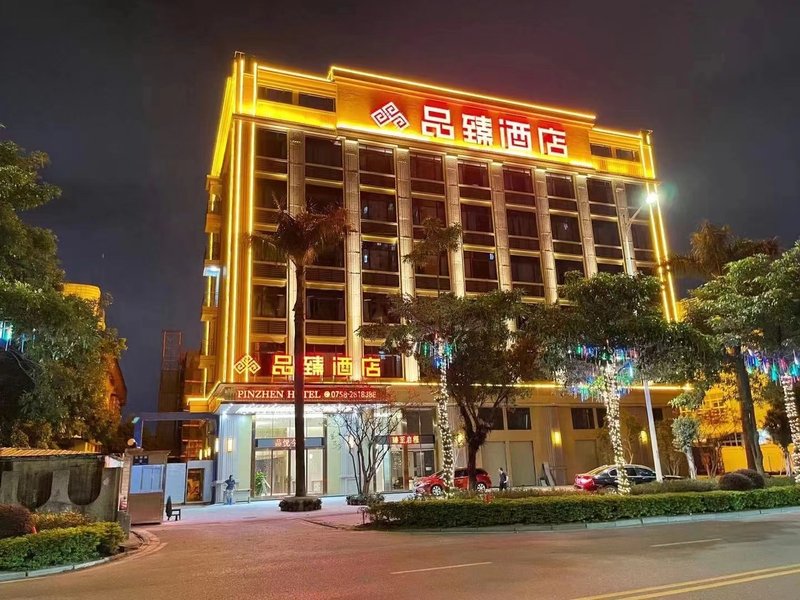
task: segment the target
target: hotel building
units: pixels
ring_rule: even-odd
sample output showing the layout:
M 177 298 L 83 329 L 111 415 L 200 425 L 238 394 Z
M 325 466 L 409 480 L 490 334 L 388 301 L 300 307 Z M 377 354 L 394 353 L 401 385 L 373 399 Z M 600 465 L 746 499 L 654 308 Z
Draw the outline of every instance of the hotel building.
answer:
M 422 220 L 431 217 L 463 226 L 463 246 L 441 262 L 441 287 L 461 296 L 495 290 L 520 290 L 527 302 L 555 302 L 566 272 L 644 272 L 661 277 L 664 314 L 677 317 L 670 275 L 662 266 L 667 241 L 658 203 L 645 204 L 657 184 L 650 131 L 624 132 L 597 125 L 592 113 L 509 99 L 336 66 L 324 77 L 274 67 L 237 53 L 226 84 L 207 186 L 205 294 L 202 310 L 204 334 L 200 363 L 204 394 L 187 398 L 189 410 L 219 415 L 219 437 L 215 443 L 218 477 L 235 476 L 241 489 L 254 494 L 256 472 L 267 495 L 292 494 L 294 465 L 291 379 L 294 368 L 306 370 L 308 490 L 316 495 L 354 492 L 352 465 L 333 416 L 345 402 L 412 402 L 378 476 L 377 490 L 409 489 L 409 479 L 436 471 L 440 462 L 429 386 L 420 380 L 414 358 L 381 354 L 379 340 L 362 340 L 355 332 L 363 324 L 386 318 L 387 297 L 398 294 L 437 294 L 435 268 L 415 268 L 402 260 L 420 236 Z M 558 484 L 571 481 L 574 473 L 599 465 L 598 438 L 603 408 L 563 393 L 553 382 L 528 382 L 526 397 L 501 413 L 478 461 L 495 479 L 498 466 L 506 467 L 515 486 L 538 483 L 546 465 Z M 345 206 L 351 230 L 342 244 L 307 271 L 307 355 L 302 366 L 292 364 L 294 284 L 290 266 L 273 262 L 253 234 L 274 230 L 278 203 L 295 214 L 309 207 Z M 642 390 L 635 388 L 623 399 L 624 408 L 646 425 Z M 676 389 L 654 388 L 655 416 L 663 414 Z M 635 452 L 638 461 L 651 461 L 647 437 L 642 435 Z M 465 464 L 464 449 L 459 448 L 459 464 Z

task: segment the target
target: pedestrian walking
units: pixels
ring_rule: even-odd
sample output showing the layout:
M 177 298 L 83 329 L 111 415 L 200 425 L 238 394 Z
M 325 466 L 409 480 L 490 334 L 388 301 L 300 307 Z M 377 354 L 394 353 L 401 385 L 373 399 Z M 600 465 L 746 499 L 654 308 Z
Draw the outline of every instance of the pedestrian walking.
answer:
M 224 500 L 226 505 L 232 505 L 235 487 L 237 483 L 233 477 L 233 475 L 229 475 L 228 479 L 224 481 Z
M 508 475 L 501 466 L 499 469 L 499 491 L 508 490 Z

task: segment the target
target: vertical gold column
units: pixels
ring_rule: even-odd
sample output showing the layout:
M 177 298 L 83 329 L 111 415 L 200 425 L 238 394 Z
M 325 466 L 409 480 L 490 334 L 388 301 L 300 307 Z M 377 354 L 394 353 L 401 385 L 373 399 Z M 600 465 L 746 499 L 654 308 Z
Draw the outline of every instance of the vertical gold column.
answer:
M 347 329 L 347 351 L 353 362 L 353 379 L 361 380 L 361 362 L 363 355 L 363 346 L 362 339 L 356 332 L 362 325 L 363 321 L 361 257 L 361 243 L 360 224 L 361 218 L 359 184 L 359 146 L 356 140 L 346 140 L 344 146 L 344 205 L 347 212 L 349 230 L 345 242 L 346 290 L 345 288 Z
M 448 154 L 445 158 L 446 204 L 446 212 L 448 225 L 461 224 L 460 198 L 458 182 L 458 171 L 457 158 Z M 464 267 L 463 246 L 459 246 L 458 250 L 450 253 L 449 259 L 451 290 L 456 296 L 463 296 L 465 292 L 465 278 Z
M 497 267 L 500 290 L 508 291 L 512 289 L 510 257 L 507 221 L 502 164 L 493 162 L 490 166 L 490 179 L 493 210 Z
M 557 300 L 557 281 L 554 258 L 552 233 L 549 210 L 549 201 L 547 192 L 546 171 L 537 167 L 534 171 L 534 176 L 536 199 L 536 211 L 538 223 L 540 247 L 546 303 L 551 304 Z
M 597 263 L 592 224 L 589 206 L 587 186 L 587 177 L 584 175 L 576 175 L 576 189 L 578 212 L 579 217 L 585 267 L 587 277 L 591 277 L 597 273 Z
M 413 265 L 402 259 L 413 250 L 413 228 L 412 203 L 410 187 L 410 165 L 409 150 L 399 148 L 395 150 L 396 164 L 397 217 L 398 229 L 398 243 L 400 266 L 400 290 L 402 295 L 414 296 L 415 292 L 415 275 Z M 405 381 L 419 381 L 419 371 L 416 359 L 410 356 L 403 356 L 403 369 Z
M 620 229 L 626 273 L 629 275 L 633 275 L 637 273 L 630 216 L 628 208 L 627 195 L 625 189 L 624 182 L 615 179 L 612 183 Z
M 304 132 L 297 130 L 289 130 L 288 135 L 288 186 L 287 209 L 291 215 L 296 215 L 304 211 L 306 207 L 305 194 L 305 165 Z M 297 296 L 295 277 L 296 268 L 289 260 L 287 275 L 287 353 L 292 351 L 294 340 L 294 315 L 293 311 Z

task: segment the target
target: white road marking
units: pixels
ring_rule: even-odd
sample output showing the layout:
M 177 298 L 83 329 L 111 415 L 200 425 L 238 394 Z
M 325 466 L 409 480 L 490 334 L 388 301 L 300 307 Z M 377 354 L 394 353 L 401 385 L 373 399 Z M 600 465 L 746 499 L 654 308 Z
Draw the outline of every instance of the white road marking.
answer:
M 453 565 L 417 569 L 392 572 L 389 574 L 395 575 L 413 573 L 441 570 L 453 569 L 492 564 L 492 562 L 484 562 L 468 563 Z
M 706 539 L 686 541 L 669 543 L 650 545 L 654 548 L 674 546 L 691 544 L 704 543 L 708 543 L 722 540 L 722 538 L 709 538 L 711 539 Z

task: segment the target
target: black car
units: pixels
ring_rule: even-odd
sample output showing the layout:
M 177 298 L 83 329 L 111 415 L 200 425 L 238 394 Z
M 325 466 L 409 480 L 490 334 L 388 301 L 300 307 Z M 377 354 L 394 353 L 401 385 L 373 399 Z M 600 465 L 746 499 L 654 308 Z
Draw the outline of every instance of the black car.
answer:
M 574 487 L 588 491 L 591 491 L 609 487 L 617 487 L 617 467 L 614 465 L 604 465 L 586 473 L 576 475 L 574 483 Z M 648 467 L 639 465 L 624 465 L 629 481 L 633 484 L 647 483 L 656 481 L 656 475 L 654 471 Z

